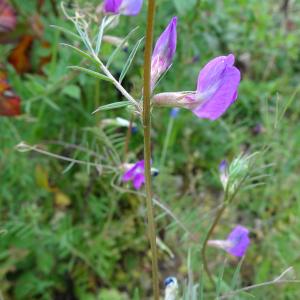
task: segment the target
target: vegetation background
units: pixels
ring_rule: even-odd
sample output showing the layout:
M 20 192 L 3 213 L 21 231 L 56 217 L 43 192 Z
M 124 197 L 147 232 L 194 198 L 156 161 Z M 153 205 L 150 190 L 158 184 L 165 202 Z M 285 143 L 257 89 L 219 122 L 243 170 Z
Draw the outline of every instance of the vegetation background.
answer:
M 121 96 L 112 85 L 68 69 L 69 65 L 85 64 L 77 54 L 61 46 L 60 42 L 79 43 L 69 36 L 51 27 L 57 25 L 74 31 L 73 25 L 63 15 L 58 1 L 16 0 L 10 2 L 17 11 L 17 28 L 12 32 L 0 35 L 1 68 L 5 70 L 10 84 L 22 103 L 22 115 L 12 118 L 0 116 L 0 299 L 96 299 L 107 300 L 146 299 L 151 285 L 149 248 L 145 233 L 145 204 L 142 198 L 127 191 L 129 186 L 120 183 L 117 175 L 100 175 L 92 165 L 109 151 L 109 162 L 114 166 L 123 161 L 124 141 L 127 128 L 103 127 L 103 119 L 121 117 L 130 119 L 130 113 L 122 109 L 91 115 L 98 106 L 121 100 Z M 178 48 L 173 66 L 159 86 L 158 91 L 194 90 L 198 71 L 209 60 L 216 56 L 234 53 L 242 76 L 238 100 L 220 121 L 213 122 L 197 119 L 188 111 L 181 111 L 174 122 L 165 162 L 159 165 L 170 118 L 168 109 L 155 110 L 153 114 L 153 163 L 162 172 L 154 181 L 154 193 L 181 221 L 185 229 L 162 209 L 156 208 L 160 244 L 159 253 L 161 276 L 176 275 L 182 288 L 193 280 L 195 284 L 201 280 L 201 243 L 222 193 L 222 187 L 218 178 L 218 165 L 225 158 L 230 160 L 244 151 L 260 151 L 257 161 L 257 171 L 260 175 L 249 189 L 245 189 L 224 216 L 215 233 L 215 238 L 224 238 L 235 224 L 241 224 L 251 229 L 251 245 L 242 264 L 218 250 L 210 249 L 211 266 L 215 274 L 224 271 L 222 285 L 229 287 L 235 269 L 241 267 L 237 287 L 263 282 L 273 279 L 290 266 L 294 267 L 295 276 L 300 278 L 300 187 L 299 183 L 300 111 L 299 97 L 300 63 L 300 2 L 296 0 L 273 1 L 249 0 L 158 0 L 155 33 L 156 38 L 174 15 L 178 15 Z M 146 9 L 145 3 L 142 12 L 136 17 L 122 17 L 118 25 L 110 34 L 123 37 L 135 26 L 140 26 L 129 41 L 129 51 L 144 33 Z M 250 291 L 258 299 L 298 299 L 300 294 L 299 284 L 283 284 Z M 140 49 L 124 81 L 124 86 L 136 96 L 140 94 L 144 51 Z M 34 146 L 38 143 L 43 150 L 89 163 L 78 165 L 34 152 L 19 153 L 15 146 L 22 141 Z M 89 21 L 92 28 L 97 28 L 97 9 L 101 2 L 77 0 L 76 6 Z M 138 123 L 138 131 L 132 135 L 129 146 L 129 157 L 131 161 L 142 157 L 142 129 Z M 110 66 L 113 74 L 120 74 L 129 52 L 122 51 Z M 108 57 L 115 47 L 105 43 L 102 50 L 103 57 Z M 251 299 L 248 294 L 240 295 L 236 299 Z M 198 238 L 195 243 L 188 231 Z M 206 300 L 213 293 L 207 289 Z M 0 101 L 5 101 L 5 95 L 1 94 Z M 66 2 L 75 6 L 75 0 Z

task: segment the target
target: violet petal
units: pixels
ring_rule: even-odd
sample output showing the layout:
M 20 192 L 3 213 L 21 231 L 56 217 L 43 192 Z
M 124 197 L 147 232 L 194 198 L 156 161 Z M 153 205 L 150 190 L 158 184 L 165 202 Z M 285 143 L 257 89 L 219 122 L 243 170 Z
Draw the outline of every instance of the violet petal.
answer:
M 227 242 L 228 240 L 232 245 L 231 247 L 227 249 L 227 252 L 234 256 L 241 257 L 245 254 L 250 243 L 249 234 L 249 230 L 241 225 L 237 225 L 232 231 L 227 238 Z
M 192 112 L 200 118 L 206 118 L 212 120 L 218 119 L 231 105 L 237 98 L 237 91 L 240 80 L 240 72 L 237 68 L 233 66 L 234 57 L 231 53 L 230 55 L 217 57 L 211 61 L 200 71 L 198 79 L 197 93 L 196 98 L 201 100 L 198 106 Z
M 156 43 L 153 52 L 151 66 L 151 74 L 152 88 L 155 83 L 159 78 L 171 65 L 176 51 L 177 39 L 177 29 L 176 31 L 177 23 L 177 17 L 173 17 L 168 25 L 162 34 L 161 34 Z
M 120 13 L 124 15 L 129 15 L 133 16 L 138 14 L 142 8 L 143 0 L 123 0 L 121 5 L 120 8 Z
M 108 13 L 118 14 L 119 12 L 122 1 L 123 0 L 105 0 L 104 3 L 104 10 L 107 14 Z

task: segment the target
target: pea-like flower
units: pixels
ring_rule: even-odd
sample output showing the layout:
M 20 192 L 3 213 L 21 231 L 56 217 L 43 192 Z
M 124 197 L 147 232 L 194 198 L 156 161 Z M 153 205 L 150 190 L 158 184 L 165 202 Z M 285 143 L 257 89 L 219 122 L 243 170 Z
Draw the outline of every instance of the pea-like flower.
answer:
M 105 13 L 119 14 L 131 16 L 137 15 L 140 11 L 143 3 L 143 0 L 105 0 L 103 8 Z
M 132 181 L 135 189 L 138 190 L 142 187 L 145 182 L 145 175 L 144 160 L 140 160 L 142 161 L 139 161 L 134 164 L 126 164 L 125 167 L 126 171 L 122 177 L 122 181 L 125 182 Z M 159 173 L 158 169 L 152 168 L 151 167 L 151 175 L 156 177 Z
M 157 106 L 163 106 L 180 107 L 190 109 L 197 117 L 206 119 L 215 120 L 222 116 L 235 101 L 237 98 L 238 92 L 238 88 L 240 81 L 240 71 L 233 65 L 235 59 L 233 54 L 229 54 L 228 56 L 220 56 L 215 58 L 205 65 L 198 75 L 197 90 L 194 92 L 180 92 L 162 93 L 158 94 L 153 97 L 153 104 Z
M 237 257 L 241 257 L 244 256 L 250 243 L 249 232 L 249 230 L 243 226 L 239 225 L 233 229 L 229 235 L 226 240 L 210 240 L 208 241 L 208 245 L 223 249 L 230 254 Z
M 158 80 L 163 74 L 165 72 L 169 69 L 171 65 L 176 51 L 177 39 L 177 29 L 176 31 L 177 23 L 177 17 L 173 17 L 168 25 L 162 34 L 161 34 L 156 43 L 153 51 L 151 65 L 151 86 L 153 90 L 155 84 Z

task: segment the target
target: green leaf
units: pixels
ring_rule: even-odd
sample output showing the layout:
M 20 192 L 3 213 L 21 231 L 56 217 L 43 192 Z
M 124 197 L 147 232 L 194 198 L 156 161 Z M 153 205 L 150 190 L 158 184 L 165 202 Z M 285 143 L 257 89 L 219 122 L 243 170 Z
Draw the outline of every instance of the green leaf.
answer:
M 57 111 L 60 111 L 60 107 L 49 98 L 47 97 L 43 97 L 43 99 L 47 105 L 48 105 L 52 108 Z
M 116 102 L 112 103 L 102 106 L 101 106 L 94 111 L 93 114 L 99 111 L 111 110 L 114 109 L 124 107 L 129 105 L 132 103 L 129 101 L 119 101 L 121 102 Z
M 238 279 L 240 272 L 242 264 L 243 264 L 244 258 L 242 258 L 238 264 L 238 265 L 233 275 L 233 277 L 230 285 L 232 290 L 233 290 L 237 287 Z
M 108 68 L 113 60 L 113 59 L 115 56 L 121 49 L 122 48 L 126 45 L 126 43 L 134 32 L 138 29 L 138 26 L 136 27 L 132 30 L 129 33 L 123 40 L 121 44 L 115 49 L 109 58 L 107 62 L 106 67 Z
M 70 85 L 66 86 L 63 90 L 63 94 L 64 94 L 72 98 L 76 99 L 80 99 L 80 88 L 78 86 L 74 85 Z
M 89 75 L 90 75 L 98 79 L 104 80 L 105 81 L 112 82 L 112 80 L 108 77 L 102 74 L 89 69 L 77 66 L 69 66 L 69 68 L 76 70 L 78 70 L 88 74 Z
M 64 46 L 68 47 L 72 49 L 76 52 L 83 57 L 84 57 L 97 63 L 97 61 L 91 56 L 87 53 L 81 50 L 76 47 L 69 44 L 63 43 L 60 44 L 63 46 Z
M 60 26 L 54 25 L 50 25 L 50 27 L 58 30 L 68 35 L 70 35 L 70 36 L 79 40 L 81 40 L 81 37 L 80 36 L 65 28 Z
M 128 70 L 133 60 L 140 45 L 144 38 L 144 37 L 140 39 L 135 45 L 126 62 L 120 76 L 119 80 L 120 84 L 124 78 L 125 77 Z
M 97 36 L 96 47 L 95 52 L 97 56 L 98 56 L 98 55 L 100 51 L 103 35 L 104 29 L 106 25 L 106 17 L 104 17 L 102 21 L 100 26 L 99 27 L 99 31 Z

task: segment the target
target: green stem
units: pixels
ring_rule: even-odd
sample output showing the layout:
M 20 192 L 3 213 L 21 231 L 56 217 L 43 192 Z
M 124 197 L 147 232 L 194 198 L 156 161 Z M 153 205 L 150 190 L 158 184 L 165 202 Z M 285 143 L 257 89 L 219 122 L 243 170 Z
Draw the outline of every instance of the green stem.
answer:
M 155 0 L 148 0 L 147 22 L 144 59 L 144 73 L 143 96 L 143 116 L 144 138 L 144 150 L 145 172 L 145 180 L 146 198 L 147 208 L 148 230 L 152 256 L 152 271 L 153 293 L 153 300 L 159 300 L 159 288 L 158 267 L 158 263 L 156 239 L 156 229 L 154 215 L 154 211 L 152 199 L 151 180 L 151 110 L 151 86 L 150 82 L 151 78 L 151 62 L 153 39 L 154 20 L 155 12 Z
M 219 209 L 217 213 L 213 223 L 210 228 L 206 236 L 205 240 L 203 244 L 202 250 L 201 252 L 204 269 L 207 274 L 212 285 L 215 286 L 215 283 L 212 276 L 208 266 L 206 255 L 207 243 L 213 233 L 215 228 L 219 222 L 220 219 L 226 207 L 227 206 L 223 203 L 221 207 Z

